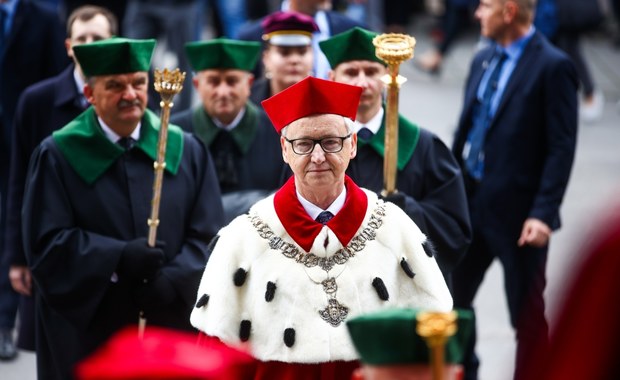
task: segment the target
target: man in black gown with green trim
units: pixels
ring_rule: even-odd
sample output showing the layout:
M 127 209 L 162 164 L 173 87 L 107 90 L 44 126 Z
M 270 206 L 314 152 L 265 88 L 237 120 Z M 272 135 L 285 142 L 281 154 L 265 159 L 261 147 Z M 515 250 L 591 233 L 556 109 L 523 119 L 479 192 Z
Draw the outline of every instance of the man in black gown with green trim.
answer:
M 464 255 L 471 239 L 471 230 L 462 174 L 451 152 L 435 134 L 420 127 L 399 115 L 398 122 L 399 141 L 398 145 L 396 193 L 386 199 L 399 205 L 431 240 L 437 252 L 437 260 L 449 286 L 449 274 Z M 358 185 L 380 193 L 383 186 L 383 173 L 385 126 L 385 109 L 382 96 L 385 86 L 381 79 L 387 72 L 385 63 L 376 57 L 372 40 L 376 34 L 361 28 L 354 28 L 319 43 L 331 65 L 330 80 L 360 86 L 363 90 L 357 114 L 358 154 L 349 164 L 347 173 Z M 406 100 L 400 106 L 407 106 Z
M 235 217 L 248 211 L 252 204 L 273 192 L 283 184 L 283 174 L 286 167 L 281 155 L 279 136 L 274 130 L 262 109 L 249 100 L 250 91 L 254 77 L 252 73 L 260 54 L 261 44 L 256 42 L 238 41 L 221 38 L 215 40 L 186 43 L 186 52 L 190 63 L 195 73 L 193 84 L 201 99 L 201 105 L 173 116 L 172 122 L 193 133 L 207 145 L 212 156 L 223 197 L 223 204 L 227 223 Z
M 156 247 L 149 247 L 146 239 L 151 206 L 152 190 L 160 119 L 146 108 L 149 65 L 156 41 L 115 38 L 74 47 L 74 52 L 87 78 L 84 93 L 92 106 L 67 125 L 43 141 L 32 155 L 24 201 L 23 228 L 25 250 L 37 290 L 37 360 L 39 379 L 72 379 L 74 365 L 122 327 L 138 322 L 139 311 L 144 311 L 148 324 L 190 330 L 189 317 L 199 281 L 209 256 L 208 243 L 224 222 L 218 184 L 210 157 L 204 145 L 196 138 L 171 125 L 169 129 Z

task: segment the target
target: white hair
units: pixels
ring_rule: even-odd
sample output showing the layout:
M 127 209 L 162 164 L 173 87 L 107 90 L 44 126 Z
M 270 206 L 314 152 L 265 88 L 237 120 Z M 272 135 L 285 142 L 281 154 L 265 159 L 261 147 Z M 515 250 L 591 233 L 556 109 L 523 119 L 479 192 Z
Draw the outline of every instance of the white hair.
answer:
M 342 116 L 345 123 L 347 129 L 347 133 L 352 133 L 355 129 L 355 125 L 353 120 L 347 117 L 343 116 Z M 289 123 L 288 125 L 282 128 L 280 132 L 281 136 L 286 137 L 287 130 L 288 128 L 291 124 Z

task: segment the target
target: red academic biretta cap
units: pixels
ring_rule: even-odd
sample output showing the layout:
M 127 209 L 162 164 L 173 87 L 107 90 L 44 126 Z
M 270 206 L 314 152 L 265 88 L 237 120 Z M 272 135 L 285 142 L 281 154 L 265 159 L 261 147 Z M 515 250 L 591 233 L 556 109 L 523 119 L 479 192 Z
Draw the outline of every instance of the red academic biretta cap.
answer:
M 220 380 L 231 379 L 250 378 L 256 362 L 250 355 L 230 347 L 215 338 L 206 337 L 207 341 L 200 344 L 196 343 L 198 335 L 151 326 L 146 329 L 143 338 L 139 338 L 137 327 L 126 328 L 117 333 L 91 356 L 76 366 L 77 380 L 102 380 L 173 379 L 177 380 L 198 379 Z
M 285 127 L 294 121 L 304 117 L 316 114 L 337 114 L 355 120 L 356 115 L 362 91 L 361 87 L 310 77 L 306 78 L 275 95 L 261 102 L 261 103 L 278 134 Z

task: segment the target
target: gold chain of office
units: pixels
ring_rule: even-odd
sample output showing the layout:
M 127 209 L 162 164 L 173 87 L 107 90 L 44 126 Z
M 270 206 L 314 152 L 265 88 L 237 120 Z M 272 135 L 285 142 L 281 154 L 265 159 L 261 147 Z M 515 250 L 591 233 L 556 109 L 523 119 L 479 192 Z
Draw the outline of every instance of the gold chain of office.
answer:
M 366 226 L 355 236 L 352 239 L 347 246 L 340 249 L 330 257 L 320 257 L 312 253 L 307 253 L 300 250 L 295 244 L 285 241 L 274 233 L 270 228 L 257 214 L 249 215 L 251 222 L 260 236 L 268 241 L 271 249 L 278 250 L 286 257 L 294 260 L 309 268 L 317 266 L 328 272 L 336 265 L 341 265 L 347 262 L 349 258 L 354 257 L 356 253 L 361 251 L 365 248 L 367 241 L 373 241 L 376 237 L 376 231 L 382 226 L 385 213 L 385 202 L 378 200 L 375 208 Z

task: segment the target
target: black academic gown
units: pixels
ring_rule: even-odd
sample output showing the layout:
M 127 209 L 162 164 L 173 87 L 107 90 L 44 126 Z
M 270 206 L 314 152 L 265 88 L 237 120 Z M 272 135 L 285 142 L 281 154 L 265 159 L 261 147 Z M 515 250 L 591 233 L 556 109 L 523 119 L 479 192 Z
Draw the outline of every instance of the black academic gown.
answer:
M 269 121 L 265 113 L 252 103 L 248 102 L 245 113 L 237 126 L 230 132 L 217 127 L 201 106 L 174 116 L 171 121 L 185 130 L 193 133 L 207 145 L 213 159 L 223 198 L 223 203 L 227 223 L 235 217 L 248 211 L 251 205 L 278 189 L 285 181 L 285 175 L 286 165 L 282 159 L 279 136 Z
M 264 77 L 262 78 L 256 79 L 252 85 L 251 90 L 250 100 L 255 104 L 262 106 L 261 102 L 267 99 L 273 95 L 271 92 L 270 80 Z
M 73 366 L 123 326 L 138 323 L 138 311 L 135 296 L 143 285 L 116 274 L 117 267 L 127 241 L 147 236 L 152 194 L 153 170 L 153 146 L 150 156 L 138 145 L 123 153 L 99 174 L 78 170 L 80 163 L 70 159 L 60 143 L 56 131 L 54 136 L 46 138 L 33 154 L 29 169 L 29 184 L 24 197 L 23 230 L 26 253 L 37 290 L 37 355 L 39 379 L 71 379 Z M 189 318 L 198 285 L 209 255 L 207 244 L 222 226 L 223 215 L 219 191 L 211 159 L 203 144 L 194 137 L 176 128 L 177 139 L 168 142 L 169 150 L 176 145 L 178 168 L 174 174 L 174 163 L 167 161 L 163 184 L 157 239 L 164 242 L 166 259 L 161 273 L 170 280 L 175 296 L 174 301 L 146 314 L 148 324 L 190 330 Z M 149 127 L 157 118 L 148 112 L 142 122 L 140 144 L 147 146 L 156 140 L 157 129 L 152 127 L 146 138 Z M 117 147 L 106 139 L 99 128 L 94 145 L 90 139 L 86 149 L 116 154 Z M 60 132 L 77 122 L 96 124 L 96 116 L 92 107 Z
M 471 229 L 462 175 L 459 167 L 450 151 L 436 135 L 409 122 L 404 117 L 399 116 L 399 154 L 396 189 L 406 196 L 405 211 L 434 244 L 437 254 L 436 258 L 444 276 L 449 283 L 449 274 L 463 257 L 471 239 Z M 359 139 L 357 156 L 351 161 L 346 173 L 360 186 L 379 193 L 383 187 L 383 150 L 385 131 L 385 117 L 381 129 L 367 144 Z

